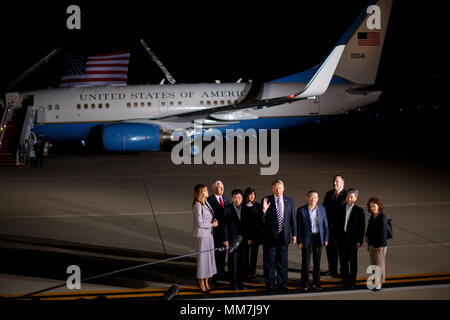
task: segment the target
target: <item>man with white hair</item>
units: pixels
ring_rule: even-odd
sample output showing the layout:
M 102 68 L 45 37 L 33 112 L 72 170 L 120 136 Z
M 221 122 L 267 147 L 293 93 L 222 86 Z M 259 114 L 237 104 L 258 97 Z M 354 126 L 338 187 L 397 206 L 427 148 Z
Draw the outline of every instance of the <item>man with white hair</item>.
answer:
M 365 216 L 364 209 L 355 204 L 357 200 L 359 193 L 358 189 L 350 188 L 347 192 L 345 205 L 340 207 L 339 212 L 338 227 L 337 225 L 338 235 L 338 243 L 339 259 L 341 264 L 342 276 L 342 284 L 351 288 L 355 287 L 357 274 L 357 255 L 358 249 L 363 245 L 365 230 Z
M 217 228 L 213 228 L 213 236 L 214 240 L 215 248 L 222 247 L 223 245 L 223 236 L 220 231 L 221 229 L 221 225 L 223 222 L 224 207 L 231 203 L 229 198 L 223 195 L 224 191 L 224 185 L 219 179 L 213 183 L 212 188 L 214 194 L 209 197 L 207 201 L 211 206 L 214 212 L 213 218 L 217 219 L 219 227 Z M 212 277 L 212 283 L 216 283 L 218 279 L 219 280 L 225 280 L 225 269 L 226 251 L 215 251 L 215 258 L 216 262 L 217 274 Z

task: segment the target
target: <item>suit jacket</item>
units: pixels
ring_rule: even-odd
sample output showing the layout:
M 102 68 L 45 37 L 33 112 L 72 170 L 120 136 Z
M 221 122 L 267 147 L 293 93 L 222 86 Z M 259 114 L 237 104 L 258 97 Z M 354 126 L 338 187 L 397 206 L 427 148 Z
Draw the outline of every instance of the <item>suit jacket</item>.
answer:
M 231 245 L 238 235 L 241 235 L 243 239 L 243 243 L 246 243 L 249 238 L 248 230 L 249 228 L 249 218 L 244 209 L 244 205 L 241 205 L 241 218 L 239 218 L 233 204 L 230 204 L 224 207 L 224 214 L 222 226 L 223 241 L 229 241 L 230 245 Z
M 213 218 L 215 218 L 220 222 L 223 218 L 224 209 L 217 200 L 214 194 L 209 197 L 208 198 L 207 200 L 211 206 L 214 212 L 214 214 Z M 224 206 L 226 206 L 230 204 L 231 202 L 229 198 L 223 195 L 222 194 L 222 198 L 224 202 Z
M 303 243 L 304 247 L 308 247 L 311 241 L 312 235 L 312 229 L 310 216 L 307 204 L 297 209 L 297 235 L 298 233 L 297 242 L 298 244 Z M 317 205 L 317 211 L 319 232 L 322 245 L 323 247 L 325 244 L 325 242 L 328 242 L 329 231 L 328 230 L 328 225 L 325 208 L 321 205 Z
M 197 201 L 193 204 L 194 226 L 193 224 L 194 230 L 194 236 L 198 238 L 206 237 L 210 237 L 212 234 L 211 228 L 211 223 L 213 219 L 213 212 L 211 207 L 206 201 L 204 206 L 202 207 L 201 203 Z
M 335 189 L 328 191 L 326 194 L 322 205 L 326 208 L 327 218 L 329 226 L 333 225 L 333 227 L 336 226 L 338 219 L 338 208 L 343 205 L 345 205 L 346 196 L 348 192 L 344 189 L 339 193 L 337 197 L 333 199 L 334 193 L 335 195 Z
M 263 228 L 263 224 L 260 213 L 261 211 L 261 205 L 256 201 L 252 206 L 248 206 L 244 204 L 242 206 L 242 210 L 248 222 L 248 239 L 258 243 L 258 244 L 262 243 L 263 239 L 264 232 Z
M 338 210 L 338 215 L 339 219 L 337 224 L 338 240 L 339 242 L 343 241 L 350 245 L 354 245 L 358 242 L 362 244 L 364 243 L 365 225 L 365 216 L 364 209 L 360 207 L 355 204 L 352 208 L 347 226 L 347 232 L 344 232 L 345 221 L 346 213 L 346 205 L 340 206 Z
M 375 219 L 373 214 L 370 216 L 365 236 L 368 238 L 368 244 L 376 248 L 383 247 L 387 247 L 387 216 L 381 211 Z
M 278 222 L 276 210 L 276 206 L 274 194 L 269 196 L 265 197 L 270 204 L 265 214 L 261 208 L 261 219 L 263 220 L 264 228 L 263 226 L 264 231 L 263 242 L 266 244 L 275 244 L 278 240 Z M 292 233 L 292 236 L 297 236 L 297 224 L 293 200 L 290 197 L 283 195 L 284 209 L 283 234 L 282 240 L 284 244 L 290 244 L 290 233 Z M 264 197 L 261 202 L 263 204 Z
M 224 202 L 224 206 L 223 208 L 217 200 L 214 194 L 212 196 L 208 197 L 207 202 L 209 203 L 213 210 L 213 220 L 214 218 L 218 220 L 218 227 L 214 228 L 213 227 L 213 231 L 214 241 L 216 245 L 221 245 L 223 237 L 223 229 L 221 226 L 223 222 L 224 207 L 230 204 L 231 203 L 229 198 L 223 195 L 222 194 L 222 198 Z

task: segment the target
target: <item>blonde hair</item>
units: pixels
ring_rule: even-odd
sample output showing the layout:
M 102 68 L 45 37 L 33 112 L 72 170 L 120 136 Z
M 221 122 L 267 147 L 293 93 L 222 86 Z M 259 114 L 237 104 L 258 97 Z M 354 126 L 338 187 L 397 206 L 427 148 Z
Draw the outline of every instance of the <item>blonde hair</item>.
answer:
M 274 180 L 272 183 L 272 187 L 277 184 L 280 184 L 284 186 L 284 184 L 282 180 L 278 179 L 279 180 Z

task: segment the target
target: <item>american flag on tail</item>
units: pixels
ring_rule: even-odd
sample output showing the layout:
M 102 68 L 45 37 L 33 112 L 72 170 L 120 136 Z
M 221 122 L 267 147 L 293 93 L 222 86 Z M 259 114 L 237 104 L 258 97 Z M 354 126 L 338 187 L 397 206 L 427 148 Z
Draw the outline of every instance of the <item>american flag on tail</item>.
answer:
M 83 56 L 66 54 L 64 61 L 64 71 L 61 80 L 60 87 L 83 86 L 108 85 L 115 84 L 127 84 L 127 78 L 130 55 L 130 51 L 125 51 L 99 55 Z
M 357 38 L 358 40 L 358 46 L 379 46 L 380 44 L 380 33 L 378 32 L 358 32 Z

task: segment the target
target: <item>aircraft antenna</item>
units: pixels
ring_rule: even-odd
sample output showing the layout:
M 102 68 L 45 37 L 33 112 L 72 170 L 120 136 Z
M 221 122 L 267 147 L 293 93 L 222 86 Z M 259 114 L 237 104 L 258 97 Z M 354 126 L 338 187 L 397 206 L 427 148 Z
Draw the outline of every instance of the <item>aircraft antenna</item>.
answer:
M 167 69 L 157 57 L 154 53 L 150 48 L 146 42 L 142 39 L 140 39 L 140 41 L 142 45 L 147 51 L 150 55 L 153 61 L 154 62 L 155 62 L 162 71 L 164 74 L 166 78 L 171 84 L 175 84 L 176 82 Z

